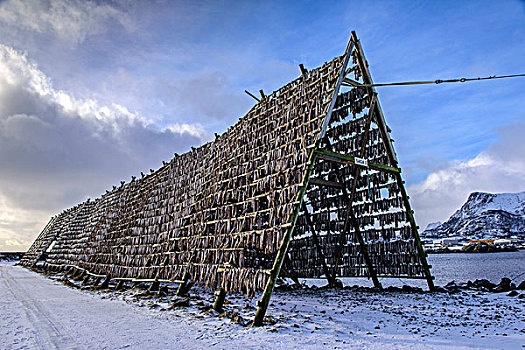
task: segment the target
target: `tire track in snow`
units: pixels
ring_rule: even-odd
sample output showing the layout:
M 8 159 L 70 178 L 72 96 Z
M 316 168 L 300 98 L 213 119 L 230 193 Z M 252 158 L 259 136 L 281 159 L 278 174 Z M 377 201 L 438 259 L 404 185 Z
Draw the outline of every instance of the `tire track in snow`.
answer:
M 10 277 L 11 276 L 6 265 L 1 266 L 2 272 L 1 277 L 7 285 L 8 289 L 15 298 L 19 301 L 36 332 L 37 342 L 40 349 L 67 349 L 79 348 L 73 346 L 61 332 L 38 301 L 33 299 L 21 288 L 16 280 Z

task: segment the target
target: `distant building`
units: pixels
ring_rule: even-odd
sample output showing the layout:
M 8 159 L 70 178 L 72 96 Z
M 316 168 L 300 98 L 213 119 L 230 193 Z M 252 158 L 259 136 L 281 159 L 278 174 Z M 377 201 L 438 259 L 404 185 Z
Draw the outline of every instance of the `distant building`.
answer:
M 513 243 L 512 240 L 508 239 L 498 239 L 494 240 L 493 244 L 499 246 L 511 245 Z
M 459 244 L 459 242 L 461 238 L 459 237 L 448 237 L 446 238 L 442 238 L 438 240 L 434 240 L 433 243 L 434 245 L 443 247 L 455 245 Z

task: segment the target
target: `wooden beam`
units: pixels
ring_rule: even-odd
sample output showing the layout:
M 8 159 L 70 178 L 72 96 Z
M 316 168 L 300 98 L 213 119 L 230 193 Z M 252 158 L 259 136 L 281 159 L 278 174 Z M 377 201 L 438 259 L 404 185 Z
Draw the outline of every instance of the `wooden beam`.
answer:
M 316 249 L 319 256 L 319 260 L 321 261 L 322 267 L 329 285 L 333 286 L 335 281 L 333 277 L 328 268 L 326 260 L 319 242 L 317 231 L 316 231 L 306 205 L 303 201 L 302 206 L 302 210 L 305 216 L 306 222 L 310 228 Z
M 410 223 L 412 235 L 416 243 L 416 248 L 420 257 L 427 283 L 430 291 L 435 290 L 433 279 L 420 238 L 418 232 L 418 230 L 405 187 L 402 179 L 400 173 L 396 173 L 394 176 L 401 192 L 402 198 Z M 378 102 L 376 109 L 377 110 L 376 121 L 380 131 L 391 166 L 396 167 L 398 166 L 397 158 L 395 153 L 383 113 Z M 359 66 L 363 75 L 363 82 L 367 85 L 374 84 L 369 71 L 367 62 L 360 42 L 354 30 L 352 33 L 351 40 L 352 40 L 356 46 L 357 52 L 357 63 Z M 370 93 L 375 93 L 375 87 L 368 87 Z
M 342 82 L 345 76 L 346 68 L 350 60 L 351 54 L 355 44 L 351 38 L 347 45 L 345 52 L 345 58 L 343 64 L 343 69 L 340 73 L 333 93 L 332 98 L 328 107 L 325 118 L 322 125 L 320 133 L 318 136 L 318 140 L 323 139 L 326 133 L 337 98 Z
M 301 287 L 302 287 L 298 278 L 296 274 L 290 269 L 290 271 L 288 271 L 287 266 L 289 266 L 289 262 L 290 260 L 289 255 L 288 255 L 281 269 L 281 271 L 284 275 L 292 280 L 296 286 Z
M 258 303 L 258 307 L 252 325 L 255 326 L 261 326 L 263 322 L 275 284 L 280 273 L 289 245 L 295 225 L 299 211 L 300 205 L 302 203 L 308 184 L 309 178 L 314 166 L 316 158 L 316 153 L 312 151 L 309 158 L 309 165 L 305 173 L 303 180 L 303 184 L 298 193 L 294 211 L 290 218 L 289 225 L 279 247 L 273 266 L 270 272 L 270 277 L 266 285 L 261 299 Z
M 338 182 L 330 181 L 322 179 L 316 178 L 311 178 L 310 180 L 310 184 L 320 186 L 335 188 L 340 189 L 344 188 L 344 184 Z
M 343 85 L 347 86 L 356 87 L 365 87 L 362 84 L 356 81 L 345 77 L 343 80 Z
M 184 274 L 182 282 L 179 286 L 179 287 L 176 293 L 177 296 L 184 296 L 189 289 L 186 288 L 189 282 L 190 278 L 190 274 L 187 270 Z
M 376 106 L 377 110 L 376 120 L 390 160 L 393 167 L 397 167 L 397 158 L 392 144 L 391 139 L 386 126 L 386 122 L 381 108 L 378 102 Z M 355 43 L 357 54 L 357 63 L 361 71 L 363 76 L 363 80 L 365 84 L 373 84 L 370 72 L 368 68 L 368 63 L 365 58 L 363 50 L 360 42 L 354 30 L 352 33 L 351 40 Z M 368 90 L 371 95 L 377 93 L 373 87 L 369 87 Z
M 350 38 L 345 51 L 345 56 L 339 76 L 338 80 L 332 94 L 330 103 L 324 117 L 323 125 L 320 132 L 317 136 L 314 144 L 309 153 L 308 165 L 303 178 L 302 185 L 298 192 L 297 198 L 295 202 L 294 209 L 289 221 L 290 226 L 286 231 L 282 240 L 272 267 L 269 280 L 266 285 L 261 299 L 258 304 L 258 308 L 252 324 L 254 326 L 258 326 L 262 325 L 276 281 L 278 277 L 286 255 L 302 202 L 309 182 L 310 176 L 313 170 L 317 156 L 316 150 L 319 146 L 322 139 L 324 138 L 339 91 L 354 45 Z
M 159 291 L 160 283 L 158 276 L 159 275 L 157 272 L 157 275 L 155 279 L 152 283 L 149 289 L 149 291 L 154 292 Z
M 304 66 L 303 64 L 299 64 L 299 66 L 301 73 L 302 76 L 307 76 L 305 75 L 309 72 L 308 71 Z
M 261 89 L 259 90 L 261 97 L 261 99 L 265 99 L 266 98 L 266 94 L 265 96 L 263 89 Z
M 100 285 L 100 289 L 107 289 L 109 287 L 109 283 L 111 279 L 111 277 L 112 276 L 108 275 L 107 276 L 104 280 L 102 284 Z
M 249 95 L 249 96 L 253 98 L 258 102 L 260 102 L 260 100 L 255 96 L 247 90 L 245 90 L 245 93 Z
M 370 168 L 376 170 L 383 171 L 391 173 L 400 173 L 401 169 L 394 167 L 386 165 L 376 163 L 368 162 L 359 157 L 355 157 L 350 155 L 346 155 L 331 151 L 331 150 L 319 148 L 317 151 L 319 158 L 324 160 L 346 164 L 350 164 L 358 166 L 365 168 Z
M 219 290 L 215 292 L 216 297 L 217 296 L 215 301 L 213 307 L 214 310 L 220 313 L 223 312 L 223 307 L 225 300 L 226 295 L 226 291 L 222 288 L 219 289 Z

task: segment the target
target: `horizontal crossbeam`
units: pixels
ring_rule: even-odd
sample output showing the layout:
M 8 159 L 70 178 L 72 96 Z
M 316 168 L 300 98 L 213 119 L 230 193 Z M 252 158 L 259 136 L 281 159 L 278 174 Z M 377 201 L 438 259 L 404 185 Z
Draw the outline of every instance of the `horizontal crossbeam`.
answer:
M 337 182 L 331 181 L 315 178 L 311 178 L 309 181 L 309 183 L 315 185 L 328 187 L 340 189 L 344 188 L 344 184 Z
M 317 149 L 316 151 L 320 159 L 341 163 L 346 164 L 351 164 L 362 167 L 366 168 L 370 168 L 375 170 L 384 171 L 392 173 L 400 173 L 401 169 L 385 165 L 369 162 L 363 159 L 349 155 L 345 155 L 324 149 Z

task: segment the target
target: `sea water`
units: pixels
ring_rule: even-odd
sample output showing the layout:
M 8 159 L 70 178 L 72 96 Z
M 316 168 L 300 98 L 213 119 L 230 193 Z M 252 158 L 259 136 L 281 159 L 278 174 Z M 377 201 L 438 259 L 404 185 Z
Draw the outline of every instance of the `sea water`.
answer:
M 432 266 L 431 273 L 435 278 L 434 283 L 439 286 L 443 286 L 452 281 L 461 282 L 473 281 L 477 279 L 486 279 L 494 283 L 499 283 L 502 277 L 508 277 L 517 285 L 525 280 L 525 249 L 515 252 L 477 253 L 454 253 L 432 254 L 428 254 L 428 262 Z M 426 279 L 390 278 L 380 277 L 379 279 L 383 287 L 408 285 L 416 287 L 427 288 Z M 373 287 L 372 281 L 367 278 L 338 278 L 347 286 L 357 285 L 362 286 Z M 307 279 L 305 282 L 309 285 L 314 285 L 321 286 L 327 283 L 325 279 Z
M 432 273 L 435 277 L 435 283 L 438 285 L 443 285 L 453 280 L 460 282 L 465 282 L 469 280 L 482 279 L 486 279 L 494 283 L 498 283 L 502 277 L 508 277 L 517 285 L 525 280 L 525 250 L 515 252 L 481 253 L 457 253 L 435 254 L 429 254 L 428 259 L 429 264 L 432 265 Z

